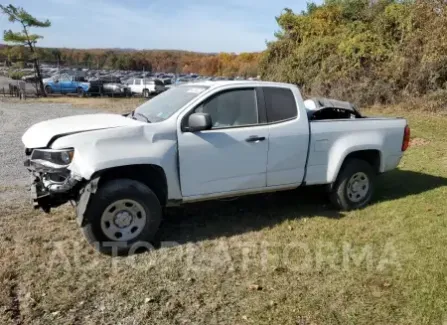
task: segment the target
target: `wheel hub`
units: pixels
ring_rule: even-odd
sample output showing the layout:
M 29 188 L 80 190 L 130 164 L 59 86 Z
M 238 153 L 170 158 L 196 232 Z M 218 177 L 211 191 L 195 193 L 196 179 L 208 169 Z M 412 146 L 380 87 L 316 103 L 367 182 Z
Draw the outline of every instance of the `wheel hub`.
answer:
M 357 181 L 355 181 L 352 185 L 352 189 L 354 192 L 358 192 L 360 190 L 361 186 L 361 184 Z
M 114 224 L 119 228 L 123 228 L 127 227 L 132 223 L 133 217 L 128 211 L 122 210 L 123 211 L 119 211 L 115 216 L 114 220 Z
M 358 202 L 362 200 L 367 196 L 369 189 L 369 180 L 368 176 L 364 173 L 362 172 L 358 172 L 352 176 L 348 182 L 347 187 L 347 194 L 349 198 L 352 202 Z
M 136 201 L 128 199 L 119 200 L 112 203 L 103 211 L 101 218 L 101 230 L 108 239 L 115 241 L 129 241 L 135 239 L 143 230 L 146 223 L 146 212 L 142 205 Z

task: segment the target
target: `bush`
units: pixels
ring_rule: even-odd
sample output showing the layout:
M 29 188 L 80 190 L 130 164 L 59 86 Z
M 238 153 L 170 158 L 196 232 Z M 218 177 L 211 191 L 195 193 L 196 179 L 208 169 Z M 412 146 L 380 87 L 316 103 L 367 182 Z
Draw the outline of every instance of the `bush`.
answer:
M 355 102 L 360 105 L 391 103 L 399 101 L 410 96 L 424 96 L 444 88 L 447 81 L 447 23 L 447 8 L 444 2 L 440 0 L 410 1 L 388 0 L 378 0 L 373 4 L 368 0 L 326 0 L 323 5 L 312 5 L 308 11 L 296 14 L 287 8 L 277 19 L 280 28 L 276 41 L 270 42 L 261 60 L 260 67 L 262 79 L 295 83 L 300 86 L 306 95 L 320 95 L 334 97 Z
M 8 73 L 9 78 L 10 78 L 14 80 L 21 80 L 22 78 L 25 74 L 21 71 L 13 70 L 14 71 L 9 71 L 9 75 Z

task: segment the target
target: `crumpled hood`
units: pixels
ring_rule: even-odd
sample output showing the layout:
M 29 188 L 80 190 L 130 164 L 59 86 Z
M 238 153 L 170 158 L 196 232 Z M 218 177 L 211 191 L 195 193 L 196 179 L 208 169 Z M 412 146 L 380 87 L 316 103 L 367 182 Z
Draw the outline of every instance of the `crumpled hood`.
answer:
M 87 131 L 94 130 L 127 126 L 139 126 L 146 123 L 141 121 L 130 119 L 118 114 L 87 114 L 54 119 L 38 123 L 32 126 L 26 131 L 22 137 L 22 141 L 26 148 L 37 148 L 46 147 L 50 141 L 56 137 Z

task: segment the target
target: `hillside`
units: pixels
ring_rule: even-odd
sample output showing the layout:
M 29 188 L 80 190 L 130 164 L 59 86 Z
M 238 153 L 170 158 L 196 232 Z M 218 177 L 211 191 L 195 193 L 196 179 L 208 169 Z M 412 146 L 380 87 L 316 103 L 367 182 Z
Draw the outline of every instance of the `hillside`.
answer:
M 280 29 L 276 36 L 277 40 L 269 43 L 260 66 L 263 79 L 291 82 L 302 86 L 306 94 L 322 95 L 351 100 L 361 104 L 387 103 L 400 101 L 406 97 L 416 97 L 428 94 L 435 96 L 445 88 L 447 79 L 447 15 L 445 0 L 423 0 L 412 1 L 380 0 L 373 2 L 369 0 L 326 0 L 323 5 L 309 4 L 305 12 L 295 13 L 287 9 L 277 19 Z

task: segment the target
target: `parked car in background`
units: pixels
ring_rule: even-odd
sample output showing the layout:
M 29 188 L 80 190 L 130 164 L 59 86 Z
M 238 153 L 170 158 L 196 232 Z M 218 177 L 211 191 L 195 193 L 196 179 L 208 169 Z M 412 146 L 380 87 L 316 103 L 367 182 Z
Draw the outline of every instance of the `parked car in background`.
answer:
M 131 96 L 131 91 L 129 87 L 123 84 L 115 83 L 106 83 L 102 85 L 102 90 L 101 94 L 108 96 L 120 96 L 124 97 Z
M 29 74 L 31 75 L 26 75 L 21 78 L 24 81 L 28 83 L 33 83 L 38 81 L 38 79 L 36 75 L 34 74 Z M 42 73 L 42 78 L 47 78 L 50 76 L 43 74 Z
M 148 98 L 152 95 L 156 95 L 166 90 L 166 88 L 162 81 L 161 81 L 157 79 L 152 79 L 154 80 L 140 78 L 136 78 L 130 81 L 132 82 L 129 85 L 130 90 L 132 94 L 142 95 L 143 97 Z
M 163 78 L 161 79 L 160 79 L 163 83 L 166 89 L 168 89 L 172 87 L 172 78 Z
M 43 80 L 44 82 L 45 90 L 47 94 L 55 93 L 66 94 L 74 93 L 81 97 L 82 97 L 89 93 L 99 93 L 100 89 L 100 82 L 87 82 L 84 77 L 76 76 L 71 76 L 67 74 L 60 74 Z
M 131 91 L 129 86 L 125 84 L 121 83 L 121 82 L 120 78 L 107 76 L 109 77 L 103 77 L 98 80 L 101 84 L 101 92 L 99 92 L 103 95 L 110 96 L 120 96 L 124 97 L 131 96 Z
M 175 84 L 175 85 L 179 85 L 184 84 L 191 82 L 191 79 L 190 79 L 186 77 L 180 77 L 176 79 Z

